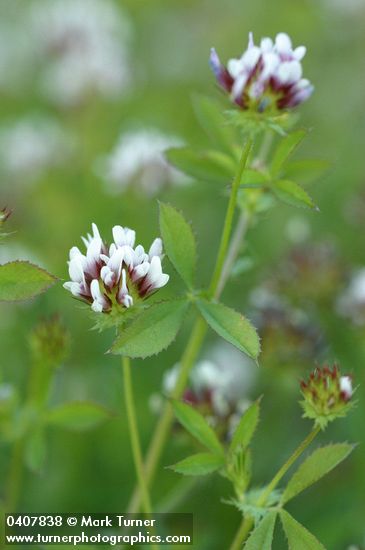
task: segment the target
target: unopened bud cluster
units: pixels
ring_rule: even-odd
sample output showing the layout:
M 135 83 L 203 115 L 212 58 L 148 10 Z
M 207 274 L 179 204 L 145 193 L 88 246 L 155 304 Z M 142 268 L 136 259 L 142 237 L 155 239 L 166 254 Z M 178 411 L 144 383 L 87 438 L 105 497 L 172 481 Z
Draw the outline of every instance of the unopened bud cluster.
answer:
M 353 394 L 352 379 L 349 375 L 342 376 L 337 365 L 330 367 L 326 365 L 320 368 L 316 368 L 310 375 L 308 381 L 301 381 L 301 388 L 304 399 L 301 403 L 304 410 L 304 416 L 314 420 L 317 425 L 323 428 L 330 422 L 339 417 L 344 417 L 352 406 L 351 399 Z
M 67 355 L 69 347 L 69 342 L 70 338 L 69 333 L 57 314 L 52 317 L 41 321 L 39 323 L 30 334 L 29 341 L 30 348 L 34 359 L 37 363 L 41 363 L 46 366 L 58 366 L 63 362 Z

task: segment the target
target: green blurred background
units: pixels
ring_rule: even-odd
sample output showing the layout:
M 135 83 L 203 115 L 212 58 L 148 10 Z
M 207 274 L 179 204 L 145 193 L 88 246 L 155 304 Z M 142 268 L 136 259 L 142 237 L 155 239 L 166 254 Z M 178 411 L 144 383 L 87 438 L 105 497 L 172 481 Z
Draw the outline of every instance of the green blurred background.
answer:
M 33 259 L 66 281 L 68 252 L 87 233 L 93 220 L 108 239 L 115 223 L 135 228 L 138 241 L 147 246 L 158 233 L 158 197 L 179 207 L 195 227 L 199 250 L 199 284 L 204 285 L 210 278 L 226 205 L 225 190 L 197 182 L 187 186 L 167 187 L 151 198 L 133 188 L 111 195 L 98 171 L 98 159 L 110 153 L 122 131 L 135 126 L 155 128 L 202 148 L 207 141 L 195 118 L 191 98 L 194 92 L 218 96 L 208 65 L 209 48 L 215 45 L 223 60 L 239 54 L 246 47 L 247 35 L 251 29 L 257 39 L 284 31 L 291 35 L 294 45 L 307 45 L 304 73 L 315 85 L 314 95 L 301 109 L 300 124 L 312 130 L 297 156 L 313 156 L 329 160 L 330 170 L 310 190 L 322 213 L 308 213 L 280 205 L 266 213 L 249 234 L 250 269 L 233 279 L 223 296 L 225 303 L 247 312 L 251 290 L 261 284 L 278 284 L 289 251 L 303 236 L 291 228 L 305 228 L 307 254 L 321 243 L 330 243 L 335 255 L 335 284 L 312 294 L 321 275 L 326 283 L 329 267 L 314 259 L 310 273 L 290 280 L 288 299 L 307 312 L 326 343 L 317 357 L 302 357 L 300 346 L 279 334 L 280 329 L 270 335 L 270 347 L 263 341 L 264 352 L 251 400 L 264 392 L 262 420 L 254 444 L 254 484 L 267 481 L 309 429 L 309 422 L 301 419 L 298 380 L 312 368 L 316 360 L 338 360 L 344 371 L 354 375 L 358 405 L 348 417 L 333 424 L 320 439 L 322 443 L 340 440 L 364 443 L 364 324 L 337 315 L 335 303 L 353 269 L 364 266 L 364 192 L 365 2 L 340 0 L 258 0 L 252 1 L 134 0 L 110 3 L 122 19 L 128 21 L 127 51 L 130 85 L 113 99 L 96 92 L 71 105 L 61 105 L 44 94 L 39 83 L 46 57 L 36 51 L 43 31 L 29 31 L 39 13 L 54 2 L 1 0 L 0 40 L 4 49 L 9 48 L 8 61 L 2 63 L 0 116 L 2 128 L 35 113 L 56 120 L 73 146 L 66 159 L 42 170 L 30 182 L 27 171 L 19 177 L 2 174 L 0 202 L 15 210 L 8 224 L 13 233 L 0 250 L 2 262 L 19 256 Z M 76 399 L 97 401 L 116 413 L 112 419 L 95 430 L 82 434 L 53 429 L 47 435 L 47 458 L 42 473 L 26 473 L 19 508 L 26 511 L 124 511 L 135 480 L 126 422 L 120 360 L 105 353 L 114 337 L 110 332 L 98 334 L 90 330 L 93 319 L 69 297 L 60 283 L 44 295 L 27 304 L 0 305 L 1 381 L 14 384 L 21 394 L 25 391 L 30 365 L 28 334 L 39 319 L 59 312 L 72 336 L 70 356 L 55 377 L 50 400 L 54 404 Z M 346 462 L 291 504 L 290 509 L 330 550 L 365 547 L 365 449 L 361 444 Z M 195 486 L 173 511 L 194 512 L 196 549 L 227 549 L 240 520 L 237 510 L 221 502 L 231 494 L 227 481 L 213 476 Z M 154 358 L 133 363 L 134 381 L 143 448 L 147 445 L 157 418 L 150 411 L 149 397 L 160 390 L 163 372 L 177 362 L 187 342 L 189 319 L 173 347 Z M 177 481 L 177 474 L 161 468 L 152 495 L 154 503 L 162 502 Z M 189 454 L 189 441 L 177 437 L 168 444 L 162 463 L 167 465 Z M 6 479 L 10 453 L 9 446 L 3 442 L 0 456 L 2 484 Z M 171 285 L 161 294 L 183 290 L 170 265 Z M 217 341 L 211 332 L 205 343 L 205 352 Z M 286 343 L 294 348 L 289 358 L 281 359 Z M 286 547 L 278 527 L 277 550 Z M 18 52 L 9 67 L 13 39 Z M 86 0 L 81 3 L 85 12 L 95 8 Z M 20 74 L 8 78 L 6 70 Z M 64 12 L 72 8 L 64 1 Z

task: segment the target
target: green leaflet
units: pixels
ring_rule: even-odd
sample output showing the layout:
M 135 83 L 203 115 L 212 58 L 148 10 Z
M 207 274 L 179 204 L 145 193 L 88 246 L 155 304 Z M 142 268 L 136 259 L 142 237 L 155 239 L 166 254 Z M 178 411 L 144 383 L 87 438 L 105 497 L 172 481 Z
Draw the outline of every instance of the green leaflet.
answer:
M 307 529 L 293 518 L 289 513 L 284 510 L 280 510 L 280 517 L 288 542 L 288 546 L 289 550 L 326 550 L 324 546 L 318 541 L 314 535 L 310 533 Z
M 260 340 L 255 328 L 243 315 L 228 307 L 222 304 L 218 303 L 209 302 L 205 300 L 198 300 L 197 307 L 208 324 L 223 338 L 251 357 L 257 360 L 260 350 Z
M 352 452 L 354 446 L 346 443 L 339 443 L 326 446 L 316 450 L 301 464 L 288 483 L 282 496 L 282 504 L 284 504 L 301 492 L 324 476 L 334 468 Z
M 160 228 L 166 252 L 171 262 L 184 281 L 189 287 L 193 286 L 196 263 L 196 244 L 194 235 L 190 224 L 184 219 L 183 215 L 170 205 L 162 203 L 160 203 Z
M 232 127 L 227 125 L 223 115 L 221 106 L 215 101 L 208 97 L 197 94 L 193 96 L 193 106 L 199 123 L 214 144 L 229 154 L 232 154 L 232 145 L 237 138 L 236 133 Z
M 144 358 L 158 353 L 167 348 L 175 338 L 182 323 L 189 304 L 185 301 L 180 299 L 152 304 L 148 309 L 141 312 L 141 314 L 132 320 L 126 328 L 122 328 L 120 333 L 113 344 L 110 351 L 114 354 L 126 356 L 132 358 Z
M 278 176 L 283 168 L 287 160 L 293 153 L 297 147 L 307 134 L 306 130 L 301 129 L 291 133 L 286 136 L 280 141 L 278 146 L 274 154 L 271 164 L 271 172 L 274 177 Z
M 46 457 L 47 450 L 44 429 L 40 426 L 35 429 L 27 438 L 25 443 L 24 456 L 25 463 L 30 470 L 37 473 L 41 472 L 43 469 Z
M 30 299 L 46 290 L 56 282 L 57 278 L 47 272 L 43 269 L 29 262 L 20 260 L 0 265 L 0 301 L 17 301 Z
M 265 186 L 267 186 L 270 181 L 270 176 L 261 171 L 254 169 L 250 168 L 246 168 L 243 173 L 240 188 L 259 188 Z
M 224 466 L 224 457 L 208 453 L 200 453 L 190 456 L 171 466 L 169 468 L 180 474 L 194 476 L 206 475 L 212 473 L 217 470 Z
M 98 404 L 90 402 L 72 402 L 70 403 L 63 404 L 49 410 L 45 415 L 44 418 L 45 423 L 66 429 L 77 431 L 85 431 L 93 428 L 99 425 L 111 417 L 111 412 L 106 409 L 102 406 Z
M 260 399 L 251 405 L 244 413 L 239 422 L 236 428 L 231 441 L 229 449 L 230 453 L 233 453 L 239 449 L 245 448 L 249 445 L 258 423 L 260 410 Z
M 273 182 L 270 188 L 279 200 L 293 206 L 307 209 L 318 210 L 318 209 L 312 199 L 305 190 L 296 183 L 292 181 L 288 180 L 278 180 Z
M 178 420 L 190 434 L 211 451 L 219 455 L 223 455 L 224 451 L 222 446 L 213 430 L 202 415 L 191 406 L 179 401 L 175 401 L 173 404 L 175 414 Z
M 298 179 L 305 184 L 319 179 L 322 175 L 326 173 L 330 166 L 329 162 L 324 160 L 318 159 L 302 159 L 288 162 L 285 166 L 283 171 L 283 175 L 285 179 Z
M 165 155 L 168 161 L 182 172 L 199 181 L 204 181 L 224 185 L 228 184 L 233 177 L 236 169 L 236 163 L 234 159 L 221 151 L 211 150 L 198 152 L 185 146 L 184 148 L 172 148 L 166 151 Z
M 262 519 L 258 525 L 251 533 L 244 546 L 244 550 L 271 550 L 277 513 L 276 511 L 271 511 Z

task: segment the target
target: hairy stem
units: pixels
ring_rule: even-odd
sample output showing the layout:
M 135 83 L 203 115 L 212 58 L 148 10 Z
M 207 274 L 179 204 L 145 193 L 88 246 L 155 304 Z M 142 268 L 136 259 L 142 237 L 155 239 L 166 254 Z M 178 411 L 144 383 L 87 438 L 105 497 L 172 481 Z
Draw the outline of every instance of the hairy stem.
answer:
M 219 298 L 226 284 L 238 255 L 246 232 L 247 232 L 249 222 L 248 215 L 247 211 L 242 211 L 241 213 L 230 244 L 222 271 L 220 279 L 218 283 L 217 288 L 215 295 L 216 298 Z
M 249 140 L 243 149 L 236 175 L 233 181 L 219 248 L 215 267 L 209 289 L 209 293 L 212 297 L 216 296 L 217 290 L 221 277 L 232 231 L 232 227 L 237 201 L 237 196 L 242 177 L 252 146 L 251 140 Z M 173 409 L 170 402 L 166 402 L 161 416 L 154 433 L 146 458 L 144 471 L 146 484 L 150 485 L 155 475 L 163 449 L 167 440 L 170 429 L 173 422 Z M 189 374 L 197 358 L 207 330 L 206 322 L 200 316 L 195 322 L 184 354 L 180 363 L 180 369 L 179 376 L 174 391 L 172 395 L 172 399 L 180 399 L 186 386 Z M 141 497 L 140 491 L 136 488 L 129 505 L 128 512 L 136 512 L 139 508 Z
M 278 471 L 257 500 L 256 505 L 259 507 L 265 506 L 267 500 L 272 492 L 277 486 L 285 474 L 311 443 L 318 434 L 320 430 L 319 426 L 315 426 L 305 439 L 301 443 L 289 458 Z M 230 550 L 241 550 L 243 545 L 254 525 L 254 519 L 247 515 L 242 521 L 240 526 L 231 545 Z

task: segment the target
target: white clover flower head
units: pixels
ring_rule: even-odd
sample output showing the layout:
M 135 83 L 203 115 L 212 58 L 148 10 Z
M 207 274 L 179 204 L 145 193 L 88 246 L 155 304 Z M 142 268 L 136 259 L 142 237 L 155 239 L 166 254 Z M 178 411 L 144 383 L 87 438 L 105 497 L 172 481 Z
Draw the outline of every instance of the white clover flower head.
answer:
M 52 118 L 36 115 L 30 115 L 0 128 L 0 159 L 1 171 L 12 180 L 18 180 L 22 182 L 32 182 L 50 167 L 59 165 L 71 154 L 74 144 L 71 136 Z
M 213 347 L 208 356 L 197 363 L 191 373 L 189 386 L 184 395 L 184 400 L 195 406 L 203 408 L 205 412 L 209 411 L 210 417 L 214 419 L 226 419 L 230 422 L 229 417 L 234 416 L 241 416 L 243 411 L 247 406 L 248 394 L 254 384 L 255 371 L 252 361 L 227 344 L 220 344 Z M 163 393 L 170 397 L 174 391 L 180 370 L 178 363 L 171 369 L 165 372 L 163 379 Z
M 102 239 L 95 223 L 92 223 L 92 234 L 88 234 L 86 238 L 82 238 L 86 248 L 86 254 L 82 253 L 77 246 L 70 249 L 69 269 L 70 281 L 62 285 L 77 298 L 90 304 L 93 311 L 97 313 L 109 313 L 116 308 L 121 309 L 133 307 L 135 302 L 146 298 L 167 284 L 170 277 L 162 272 L 162 241 L 158 238 L 153 241 L 148 254 L 140 244 L 135 247 L 135 231 L 121 226 L 115 226 L 112 231 L 114 242 L 108 247 Z
M 292 108 L 300 104 L 309 98 L 313 91 L 313 87 L 309 81 L 302 77 L 302 67 L 301 62 L 307 50 L 303 45 L 293 49 L 290 37 L 284 33 L 279 33 L 276 37 L 275 42 L 270 38 L 263 38 L 259 47 L 254 44 L 252 33 L 250 32 L 248 46 L 240 58 L 234 58 L 229 60 L 226 67 L 221 63 L 215 49 L 211 49 L 210 64 L 220 86 L 230 94 L 231 100 L 241 108 L 246 110 L 250 109 L 261 112 L 270 109 L 283 109 Z
M 33 5 L 31 14 L 34 40 L 38 46 L 39 56 L 43 62 L 43 69 L 41 75 L 41 86 L 50 99 L 65 106 L 71 106 L 79 103 L 87 96 L 96 93 L 106 97 L 117 97 L 130 86 L 131 76 L 129 58 L 130 22 L 123 12 L 109 0 L 54 0 L 50 1 L 39 0 Z
M 100 162 L 100 171 L 108 189 L 113 193 L 124 191 L 129 186 L 135 186 L 148 196 L 154 195 L 167 185 L 181 185 L 187 182 L 187 177 L 171 166 L 165 158 L 164 153 L 169 148 L 182 146 L 182 142 L 178 137 L 166 134 L 154 128 L 140 130 L 136 129 L 121 134 L 113 150 L 105 159 Z

